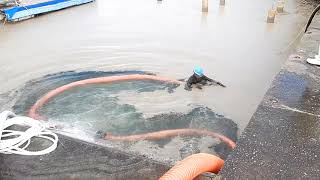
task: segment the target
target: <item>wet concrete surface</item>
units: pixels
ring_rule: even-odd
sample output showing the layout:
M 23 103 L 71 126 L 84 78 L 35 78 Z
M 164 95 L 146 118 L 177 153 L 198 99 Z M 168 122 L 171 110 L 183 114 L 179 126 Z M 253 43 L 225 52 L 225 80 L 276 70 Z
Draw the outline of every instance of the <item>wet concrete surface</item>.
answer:
M 9 155 L 0 154 L 0 180 L 23 179 L 48 180 L 52 179 L 67 180 L 83 180 L 91 179 L 106 180 L 128 179 L 147 180 L 153 180 L 157 179 L 169 170 L 170 166 L 149 159 L 143 156 L 133 154 L 129 154 L 121 151 L 92 144 L 61 135 L 59 135 L 59 143 L 57 149 L 53 152 L 49 154 L 40 156 L 31 156 Z M 216 178 L 215 174 L 209 173 L 205 173 L 195 179 L 197 180 L 210 180 Z M 36 140 L 33 144 L 32 150 L 44 148 L 47 142 L 43 142 Z
M 303 37 L 295 53 L 291 55 L 279 74 L 277 76 L 240 138 L 238 142 L 237 147 L 227 160 L 225 166 L 220 175 L 220 179 L 320 179 L 320 88 L 320 67 L 307 64 L 306 59 L 317 54 L 320 40 L 320 18 L 319 16 L 314 19 L 309 30 Z
M 47 155 L 39 156 L 0 155 L 0 179 L 151 179 L 156 179 L 164 173 L 169 167 L 160 163 L 152 161 L 141 156 L 130 155 L 119 151 L 115 151 L 111 149 L 98 146 L 59 135 L 59 144 L 57 149 L 53 152 Z

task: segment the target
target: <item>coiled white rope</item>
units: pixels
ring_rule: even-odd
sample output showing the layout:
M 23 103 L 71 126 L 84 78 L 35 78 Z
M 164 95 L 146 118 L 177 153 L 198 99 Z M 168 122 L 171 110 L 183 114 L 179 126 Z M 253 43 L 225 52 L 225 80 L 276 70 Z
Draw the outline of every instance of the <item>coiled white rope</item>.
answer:
M 42 155 L 47 154 L 53 151 L 57 148 L 58 140 L 58 136 L 50 131 L 46 130 L 44 124 L 37 120 L 27 117 L 21 116 L 17 116 L 13 113 L 9 111 L 5 111 L 0 114 L 0 153 L 7 154 L 31 155 Z M 25 149 L 30 145 L 32 137 L 34 137 L 46 139 L 52 142 L 51 146 L 43 150 L 35 151 L 29 151 Z M 6 129 L 9 127 L 14 126 L 12 125 L 26 126 L 29 128 L 24 131 L 12 130 Z

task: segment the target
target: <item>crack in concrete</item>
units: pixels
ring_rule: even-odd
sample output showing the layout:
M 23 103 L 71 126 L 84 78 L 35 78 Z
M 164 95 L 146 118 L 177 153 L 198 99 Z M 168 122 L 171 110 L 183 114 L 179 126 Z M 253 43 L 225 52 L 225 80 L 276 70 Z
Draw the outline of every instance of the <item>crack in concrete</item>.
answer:
M 278 108 L 292 111 L 304 114 L 310 115 L 311 116 L 320 117 L 320 115 L 315 114 L 308 112 L 304 111 L 294 108 L 292 108 L 288 106 L 282 104 L 279 108 L 278 106 Z

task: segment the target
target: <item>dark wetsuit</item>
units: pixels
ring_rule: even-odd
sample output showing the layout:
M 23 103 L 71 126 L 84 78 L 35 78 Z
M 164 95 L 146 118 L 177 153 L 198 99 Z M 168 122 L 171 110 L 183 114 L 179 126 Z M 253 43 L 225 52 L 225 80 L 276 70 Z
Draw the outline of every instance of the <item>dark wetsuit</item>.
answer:
M 187 90 L 191 90 L 193 84 L 197 84 L 206 85 L 209 83 L 207 82 L 211 82 L 211 84 L 217 84 L 223 87 L 225 87 L 224 85 L 219 82 L 217 82 L 214 80 L 204 75 L 202 76 L 201 77 L 195 74 L 193 74 L 188 80 L 186 83 L 185 88 Z M 200 88 L 201 90 L 201 87 L 197 87 Z

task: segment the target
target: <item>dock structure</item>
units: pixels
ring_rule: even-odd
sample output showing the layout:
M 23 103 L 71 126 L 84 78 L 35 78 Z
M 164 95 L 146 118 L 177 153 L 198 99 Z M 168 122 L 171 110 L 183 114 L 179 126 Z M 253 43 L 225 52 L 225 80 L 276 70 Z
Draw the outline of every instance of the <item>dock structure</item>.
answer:
M 21 1 L 21 3 L 16 4 L 14 7 L 4 8 L 0 11 L 2 15 L 2 17 L 7 20 L 5 21 L 12 22 L 19 21 L 31 18 L 41 14 L 43 14 L 71 7 L 93 2 L 95 0 L 53 0 L 49 1 L 37 0 L 33 1 L 25 2 Z M 8 0 L 0 0 L 0 3 L 6 1 L 10 1 Z

